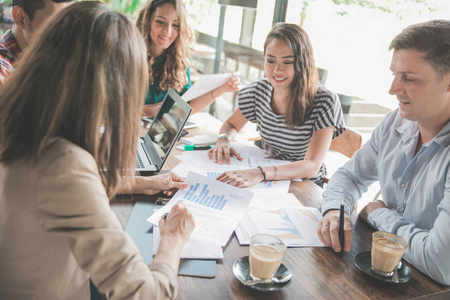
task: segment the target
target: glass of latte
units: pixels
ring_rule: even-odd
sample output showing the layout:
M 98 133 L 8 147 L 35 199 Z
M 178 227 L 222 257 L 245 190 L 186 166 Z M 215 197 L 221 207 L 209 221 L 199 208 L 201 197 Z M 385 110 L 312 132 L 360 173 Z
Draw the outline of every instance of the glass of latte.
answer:
M 375 273 L 382 276 L 389 277 L 394 274 L 394 270 L 397 266 L 401 259 L 408 244 L 404 239 L 397 235 L 391 233 L 385 232 L 377 231 L 372 234 L 371 268 L 371 270 Z
M 250 243 L 250 253 L 249 257 L 250 269 L 250 275 L 253 280 L 260 280 L 267 283 L 271 282 L 281 263 L 286 248 L 286 244 L 276 237 L 266 234 L 256 234 L 252 236 Z

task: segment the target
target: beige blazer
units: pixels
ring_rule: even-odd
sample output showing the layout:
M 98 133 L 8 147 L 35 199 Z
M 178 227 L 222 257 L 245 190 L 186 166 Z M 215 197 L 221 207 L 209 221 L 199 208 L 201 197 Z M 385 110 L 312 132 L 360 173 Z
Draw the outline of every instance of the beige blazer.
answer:
M 18 161 L 6 166 L 0 165 L 0 299 L 89 299 L 89 276 L 102 293 L 108 294 L 110 299 L 151 299 L 176 298 L 177 280 L 176 275 L 168 265 L 154 264 L 149 267 L 144 264 L 137 248 L 122 228 L 117 218 L 110 208 L 109 201 L 99 175 L 97 166 L 92 156 L 85 150 L 64 139 L 53 139 L 39 158 L 37 163 Z

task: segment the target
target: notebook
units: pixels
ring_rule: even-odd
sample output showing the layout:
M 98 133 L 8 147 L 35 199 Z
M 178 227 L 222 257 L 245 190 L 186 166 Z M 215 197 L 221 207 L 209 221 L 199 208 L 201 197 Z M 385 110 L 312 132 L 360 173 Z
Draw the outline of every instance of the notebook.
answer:
M 158 112 L 155 117 L 146 135 L 139 139 L 137 148 L 136 169 L 142 175 L 149 175 L 160 171 L 171 150 L 177 141 L 190 114 L 192 109 L 173 89 L 169 89 Z

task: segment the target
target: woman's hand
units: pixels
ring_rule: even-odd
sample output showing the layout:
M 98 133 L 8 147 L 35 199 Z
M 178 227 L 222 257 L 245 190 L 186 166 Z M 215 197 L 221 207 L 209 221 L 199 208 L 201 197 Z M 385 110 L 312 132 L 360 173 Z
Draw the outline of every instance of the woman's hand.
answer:
M 316 231 L 319 238 L 326 246 L 330 246 L 337 252 L 341 252 L 341 247 L 339 239 L 339 220 L 340 210 L 330 210 L 326 212 L 326 213 L 318 224 Z M 344 214 L 344 252 L 350 252 L 352 245 L 352 223 L 350 219 L 347 214 Z
M 178 270 L 181 252 L 185 244 L 186 243 L 195 227 L 195 222 L 192 215 L 185 206 L 185 201 L 181 201 L 173 206 L 170 212 L 165 219 L 161 219 L 158 224 L 159 225 L 161 238 L 158 250 L 154 257 L 152 264 L 157 263 L 163 263 L 169 265 L 176 274 Z
M 156 104 L 152 104 L 144 105 L 143 108 L 143 116 L 153 117 L 156 116 L 157 113 L 160 108 L 161 104 L 162 103 L 158 103 Z
M 152 195 L 162 192 L 166 195 L 169 196 L 173 195 L 178 189 L 182 189 L 186 188 L 190 185 L 183 182 L 183 178 L 176 174 L 171 172 L 163 174 L 146 177 L 142 176 L 138 176 L 134 178 L 134 182 L 131 188 L 131 193 L 135 194 L 139 194 Z M 126 193 L 126 191 L 122 191 L 122 193 Z
M 161 241 L 167 242 L 173 246 L 181 246 L 181 249 L 187 241 L 195 227 L 194 219 L 192 215 L 185 206 L 185 201 L 181 201 L 173 206 L 170 212 L 165 219 L 161 219 L 158 224 L 160 229 Z
M 234 72 L 231 77 L 227 78 L 226 82 L 217 88 L 213 90 L 213 94 L 215 98 L 227 92 L 234 92 L 238 91 L 240 87 L 240 83 L 239 72 Z
M 223 159 L 225 156 L 225 160 L 227 164 L 230 164 L 230 157 L 233 156 L 237 159 L 241 161 L 242 161 L 242 157 L 240 155 L 235 149 L 231 147 L 228 140 L 224 139 L 219 139 L 213 147 L 213 148 L 207 151 L 207 156 L 208 154 L 209 159 L 213 159 L 215 163 L 223 164 Z
M 256 185 L 263 181 L 264 177 L 260 170 L 257 167 L 257 169 L 229 171 L 223 173 L 216 178 L 216 180 L 238 187 L 242 188 L 249 187 Z

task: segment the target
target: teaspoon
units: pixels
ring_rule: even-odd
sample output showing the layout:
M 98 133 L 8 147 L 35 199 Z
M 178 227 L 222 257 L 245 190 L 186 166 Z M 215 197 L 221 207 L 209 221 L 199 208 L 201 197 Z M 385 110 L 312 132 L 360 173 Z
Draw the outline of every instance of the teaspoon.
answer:
M 245 285 L 249 286 L 254 285 L 260 283 L 266 283 L 268 284 L 273 282 L 278 284 L 283 283 L 289 281 L 292 277 L 292 273 L 288 273 L 290 274 L 283 274 L 282 276 L 278 277 L 274 277 L 271 282 L 266 282 L 266 280 L 251 280 L 243 281 L 242 283 Z

